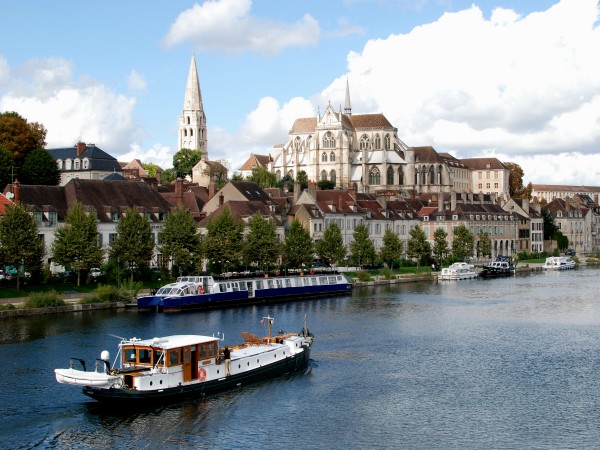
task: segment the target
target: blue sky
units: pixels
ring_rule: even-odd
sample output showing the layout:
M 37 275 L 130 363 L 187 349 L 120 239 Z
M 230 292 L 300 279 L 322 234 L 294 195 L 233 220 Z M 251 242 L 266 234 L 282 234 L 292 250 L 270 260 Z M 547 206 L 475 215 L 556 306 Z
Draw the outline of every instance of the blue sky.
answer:
M 284 143 L 295 118 L 313 116 L 330 102 L 337 108 L 344 103 L 345 82 L 349 79 L 353 113 L 383 113 L 398 130 L 399 137 L 410 146 L 432 145 L 436 150 L 460 157 L 493 156 L 522 165 L 527 183 L 600 185 L 600 40 L 598 0 L 326 0 L 233 0 L 148 2 L 139 0 L 91 2 L 24 0 L 3 4 L 3 27 L 0 37 L 0 111 L 14 111 L 47 127 L 48 148 L 74 145 L 79 140 L 93 143 L 126 163 L 134 158 L 171 168 L 176 147 L 178 115 L 181 111 L 191 54 L 196 56 L 207 121 L 210 159 L 225 159 L 234 171 L 251 153 L 268 154 L 274 145 Z

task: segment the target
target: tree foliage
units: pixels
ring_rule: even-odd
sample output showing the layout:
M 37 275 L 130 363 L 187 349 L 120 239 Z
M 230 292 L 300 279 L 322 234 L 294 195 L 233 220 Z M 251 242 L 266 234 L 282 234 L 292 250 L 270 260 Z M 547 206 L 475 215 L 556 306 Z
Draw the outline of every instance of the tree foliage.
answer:
M 478 252 L 479 256 L 484 256 L 492 257 L 492 245 L 490 237 L 488 232 L 480 231 L 478 237 Z
M 306 172 L 307 171 L 303 170 L 299 171 L 295 180 L 299 183 L 301 191 L 305 190 L 308 186 L 308 176 Z
M 284 247 L 284 259 L 290 268 L 299 268 L 305 265 L 310 265 L 312 262 L 314 254 L 314 246 L 308 230 L 298 221 L 294 220 L 291 224 L 285 238 Z
M 209 260 L 213 271 L 217 273 L 221 273 L 230 266 L 236 266 L 239 262 L 242 256 L 241 251 L 243 247 L 243 231 L 244 225 L 235 218 L 229 209 L 224 208 L 218 216 L 209 221 L 207 225 L 207 233 L 205 241 L 205 248 L 206 256 Z
M 153 163 L 142 163 L 142 165 L 143 169 L 147 171 L 149 176 L 152 177 L 157 177 L 159 166 Z
M 160 250 L 164 257 L 171 260 L 175 271 L 180 274 L 201 271 L 202 255 L 201 240 L 194 220 L 189 212 L 182 208 L 178 208 L 166 214 L 164 226 L 159 232 Z
M 165 170 L 161 173 L 160 180 L 161 184 L 167 184 L 177 179 L 177 173 L 174 168 L 170 168 Z
M 275 262 L 281 253 L 282 247 L 277 235 L 275 223 L 271 219 L 267 219 L 262 216 L 260 212 L 256 212 L 248 221 L 247 225 L 249 230 L 244 241 L 244 257 L 247 263 L 255 263 L 259 268 L 263 268 L 264 266 Z
M 207 163 L 204 171 L 204 175 L 208 176 L 210 180 L 216 182 L 217 189 L 221 189 L 228 181 L 227 177 L 228 173 L 228 169 L 225 165 L 220 163 L 216 164 L 212 163 Z
M 340 228 L 335 222 L 331 222 L 324 232 L 322 238 L 315 244 L 316 254 L 330 265 L 335 265 L 345 257 L 346 253 L 346 249 L 344 245 L 343 238 Z
M 0 191 L 3 191 L 6 185 L 12 183 L 13 159 L 11 153 L 7 150 L 0 146 Z
M 148 266 L 153 254 L 154 246 L 154 241 L 149 221 L 145 216 L 141 215 L 135 209 L 129 208 L 120 220 L 117 226 L 117 235 L 111 246 L 110 253 L 111 258 L 115 260 L 119 259 L 131 271 L 133 279 L 133 268 L 140 267 Z
M 509 179 L 509 194 L 511 198 L 522 198 L 531 199 L 531 196 L 533 188 L 531 182 L 525 187 L 523 183 L 524 172 L 520 165 L 512 162 L 505 162 L 504 165 L 510 170 Z
M 548 240 L 552 239 L 553 235 L 558 231 L 558 228 L 554 221 L 554 219 L 551 214 L 547 209 L 542 209 L 541 212 L 544 222 L 543 226 L 544 228 L 544 240 Z
M 402 242 L 396 233 L 394 233 L 392 229 L 386 229 L 383 238 L 383 245 L 380 250 L 380 257 L 389 267 L 393 269 L 394 262 L 400 260 L 402 256 L 403 246 Z
M 41 148 L 37 148 L 30 152 L 25 158 L 19 173 L 19 179 L 22 184 L 38 185 L 57 186 L 60 182 L 61 175 L 56 163 L 48 151 Z
M 185 148 L 184 147 L 173 156 L 173 168 L 178 178 L 179 177 L 184 177 L 192 174 L 192 170 L 195 165 L 201 160 L 202 153 L 198 150 L 194 150 Z
M 434 235 L 434 242 L 432 250 L 434 259 L 439 266 L 442 262 L 445 259 L 449 252 L 449 247 L 447 239 L 448 233 L 442 228 L 436 228 Z
M 473 254 L 474 236 L 467 227 L 463 223 L 454 229 L 454 237 L 452 243 L 452 255 L 457 259 L 462 261 L 466 258 L 471 257 Z
M 407 254 L 409 257 L 417 260 L 417 267 L 428 262 L 428 261 L 431 256 L 431 246 L 426 237 L 424 232 L 419 225 L 415 225 L 409 232 L 409 239 L 407 243 Z
M 30 152 L 37 148 L 43 148 L 47 145 L 45 140 L 47 131 L 44 126 L 36 122 L 30 123 L 16 112 L 5 112 L 0 114 L 0 146 L 10 152 L 15 162 L 19 165 Z
M 329 180 L 321 180 L 316 183 L 320 190 L 331 190 L 335 188 L 335 184 L 333 181 Z
M 360 224 L 355 227 L 353 234 L 353 240 L 350 244 L 350 253 L 353 260 L 360 266 L 373 264 L 375 261 L 376 253 L 374 245 L 372 241 L 369 237 L 367 226 L 363 224 Z
M 247 181 L 253 182 L 259 185 L 263 189 L 273 187 L 277 185 L 277 180 L 275 174 L 271 173 L 265 168 L 260 166 L 252 169 L 252 173 L 247 177 Z
M 77 285 L 80 286 L 80 280 L 81 270 L 88 270 L 94 267 L 99 267 L 103 258 L 103 252 L 99 244 L 98 238 L 97 221 L 95 215 L 87 212 L 82 204 L 77 201 L 69 210 L 65 219 L 65 223 L 57 229 L 52 246 L 53 261 L 66 267 L 70 267 L 77 270 Z
M 41 270 L 42 261 L 45 251 L 43 241 L 38 238 L 38 228 L 34 218 L 30 212 L 21 204 L 7 205 L 4 216 L 0 216 L 0 260 L 5 264 L 24 269 L 32 272 Z M 19 288 L 21 272 L 19 269 L 17 276 L 17 288 Z

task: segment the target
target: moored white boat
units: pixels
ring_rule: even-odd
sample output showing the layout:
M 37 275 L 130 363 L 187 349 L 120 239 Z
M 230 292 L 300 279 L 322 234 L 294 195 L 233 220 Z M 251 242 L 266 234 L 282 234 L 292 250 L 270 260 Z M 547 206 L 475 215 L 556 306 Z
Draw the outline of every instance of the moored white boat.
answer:
M 307 367 L 313 339 L 305 324 L 301 333 L 286 333 L 281 331 L 275 336 L 271 336 L 272 317 L 265 317 L 269 332 L 266 338 L 259 338 L 255 335 L 243 332 L 243 343 L 229 347 L 231 359 L 230 373 L 227 372 L 219 337 L 196 335 L 175 335 L 143 340 L 134 338 L 121 340 L 115 362 L 111 368 L 108 352 L 103 351 L 94 371 L 87 371 L 83 360 L 71 357 L 71 362 L 81 362 L 83 371 L 72 368 L 55 370 L 56 381 L 63 384 L 82 386 L 85 395 L 104 403 L 117 403 L 127 406 L 133 406 L 209 394 L 279 375 L 298 371 Z
M 565 256 L 560 256 L 556 257 L 551 257 L 547 258 L 542 266 L 542 270 L 565 270 L 574 269 L 576 265 L 575 261 L 572 260 L 571 257 Z
M 447 268 L 443 268 L 440 275 L 440 280 L 460 280 L 477 278 L 479 274 L 475 271 L 474 266 L 465 262 L 457 262 L 452 264 Z
M 281 300 L 300 297 L 304 298 L 347 293 L 351 291 L 352 285 L 344 275 L 336 273 L 328 273 L 322 274 L 306 273 L 306 276 L 284 276 L 230 279 L 215 280 L 212 276 L 195 276 L 179 277 L 176 282 L 168 284 L 162 287 L 154 294 L 137 297 L 137 307 L 143 310 L 164 311 L 176 311 L 184 309 L 207 308 L 248 303 L 281 301 Z

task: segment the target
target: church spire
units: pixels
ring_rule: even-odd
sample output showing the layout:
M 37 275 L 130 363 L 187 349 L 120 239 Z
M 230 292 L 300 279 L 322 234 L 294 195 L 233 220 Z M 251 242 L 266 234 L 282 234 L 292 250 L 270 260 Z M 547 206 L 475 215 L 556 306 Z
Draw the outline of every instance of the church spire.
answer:
M 351 115 L 351 106 L 349 89 L 348 77 L 346 81 L 346 85 L 345 104 L 344 113 L 348 115 Z
M 195 55 L 192 55 L 184 99 L 184 103 L 182 112 L 180 116 L 179 124 L 178 151 L 184 148 L 195 150 L 199 150 L 202 154 L 202 160 L 208 160 L 206 117 L 204 112 L 198 75 L 195 58 Z

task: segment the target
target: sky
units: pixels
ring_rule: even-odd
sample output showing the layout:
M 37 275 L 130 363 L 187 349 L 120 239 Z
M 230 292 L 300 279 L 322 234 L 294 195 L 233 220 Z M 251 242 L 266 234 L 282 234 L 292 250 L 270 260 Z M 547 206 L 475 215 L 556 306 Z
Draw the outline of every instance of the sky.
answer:
M 274 145 L 285 143 L 295 118 L 314 117 L 330 103 L 337 109 L 344 106 L 345 86 L 349 83 L 353 114 L 383 113 L 398 130 L 398 135 L 408 146 L 432 146 L 439 152 L 448 152 L 458 158 L 489 157 L 522 165 L 525 183 L 600 186 L 600 55 L 599 0 L 302 0 L 230 0 L 149 2 L 140 0 L 91 2 L 23 0 L 2 4 L 3 25 L 0 34 L 0 111 L 16 111 L 31 122 L 41 122 L 47 129 L 47 148 L 70 147 L 81 141 L 94 144 L 125 163 L 136 158 L 168 168 L 177 149 L 177 131 L 191 58 L 195 54 L 208 128 L 209 159 L 226 161 L 234 171 L 252 154 L 270 154 Z

